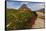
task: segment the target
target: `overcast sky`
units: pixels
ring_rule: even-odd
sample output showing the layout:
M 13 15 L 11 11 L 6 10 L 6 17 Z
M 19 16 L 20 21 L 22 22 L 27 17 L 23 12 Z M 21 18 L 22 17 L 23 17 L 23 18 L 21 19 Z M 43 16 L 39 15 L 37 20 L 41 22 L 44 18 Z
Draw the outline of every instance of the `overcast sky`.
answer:
M 26 4 L 28 7 L 29 8 L 33 10 L 34 12 L 34 10 L 38 10 L 44 8 L 44 2 L 27 2 L 15 1 L 7 1 L 7 8 L 19 9 L 21 6 L 21 5 Z

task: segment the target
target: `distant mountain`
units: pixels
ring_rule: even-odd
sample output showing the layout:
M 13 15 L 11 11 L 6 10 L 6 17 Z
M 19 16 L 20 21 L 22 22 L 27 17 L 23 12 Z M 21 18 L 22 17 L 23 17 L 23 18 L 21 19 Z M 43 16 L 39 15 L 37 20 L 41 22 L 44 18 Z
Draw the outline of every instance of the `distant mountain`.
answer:
M 26 4 L 24 4 L 18 9 L 29 9 Z
M 26 4 L 23 4 L 19 9 L 19 10 L 23 10 L 23 11 L 27 10 L 31 11 L 32 10 L 28 8 Z
M 5 9 L 8 10 L 16 10 L 18 9 L 7 8 Z
M 36 11 L 41 12 L 45 12 L 45 8 L 43 8 L 41 9 Z

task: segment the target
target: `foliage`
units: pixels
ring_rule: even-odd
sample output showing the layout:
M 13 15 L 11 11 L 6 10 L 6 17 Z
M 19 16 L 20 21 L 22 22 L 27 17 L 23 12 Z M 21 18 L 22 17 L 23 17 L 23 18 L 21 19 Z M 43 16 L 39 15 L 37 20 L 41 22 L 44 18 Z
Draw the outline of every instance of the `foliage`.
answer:
M 20 12 L 22 10 L 11 9 L 7 9 L 6 12 L 6 25 L 7 30 L 10 29 L 8 30 L 15 29 L 24 29 L 25 27 L 24 28 L 25 22 L 27 22 L 29 17 L 30 19 L 34 14 L 33 13 L 28 11 Z M 9 26 L 7 26 L 8 25 L 9 23 Z

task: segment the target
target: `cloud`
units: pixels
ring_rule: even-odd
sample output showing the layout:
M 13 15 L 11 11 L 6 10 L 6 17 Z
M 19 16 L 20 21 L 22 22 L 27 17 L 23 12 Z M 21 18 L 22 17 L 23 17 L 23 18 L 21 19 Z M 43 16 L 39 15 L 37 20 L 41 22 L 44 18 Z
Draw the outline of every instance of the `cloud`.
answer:
M 14 8 L 15 9 L 16 8 L 17 9 L 21 7 L 21 5 L 26 4 L 29 8 L 33 10 L 37 10 L 43 8 L 44 8 L 44 3 L 34 2 L 27 2 L 23 1 L 25 2 L 21 1 L 23 2 L 7 2 L 7 7 L 10 8 Z
M 34 11 L 37 10 L 44 8 L 44 3 L 32 3 L 34 4 L 29 4 L 28 7 Z
M 28 4 L 28 2 L 23 2 L 20 4 Z

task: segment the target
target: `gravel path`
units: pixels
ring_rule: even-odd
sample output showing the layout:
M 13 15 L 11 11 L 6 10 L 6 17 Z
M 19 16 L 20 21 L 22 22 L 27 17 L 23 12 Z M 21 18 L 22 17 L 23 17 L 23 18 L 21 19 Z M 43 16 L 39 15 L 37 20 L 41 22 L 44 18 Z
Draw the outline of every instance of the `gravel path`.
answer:
M 36 18 L 35 24 L 31 27 L 34 28 L 44 28 L 44 22 L 46 20 L 38 17 L 42 17 L 45 15 L 43 13 L 39 12 L 37 12 L 38 16 L 37 20 Z

